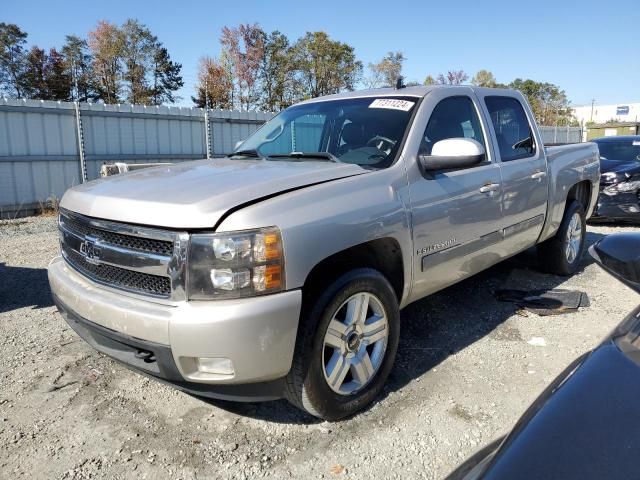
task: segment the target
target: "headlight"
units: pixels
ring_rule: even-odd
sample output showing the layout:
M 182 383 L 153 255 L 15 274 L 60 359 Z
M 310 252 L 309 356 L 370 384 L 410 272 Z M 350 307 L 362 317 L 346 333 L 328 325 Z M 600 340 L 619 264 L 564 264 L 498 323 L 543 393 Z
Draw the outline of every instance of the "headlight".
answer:
M 191 236 L 188 265 L 188 287 L 189 299 L 195 300 L 239 298 L 276 292 L 284 289 L 284 262 L 281 235 L 279 229 L 272 227 L 264 229 L 216 234 L 195 234 Z
M 618 193 L 632 192 L 636 190 L 640 189 L 640 180 L 635 180 L 637 181 L 623 182 L 606 187 L 602 192 L 609 195 L 614 195 Z

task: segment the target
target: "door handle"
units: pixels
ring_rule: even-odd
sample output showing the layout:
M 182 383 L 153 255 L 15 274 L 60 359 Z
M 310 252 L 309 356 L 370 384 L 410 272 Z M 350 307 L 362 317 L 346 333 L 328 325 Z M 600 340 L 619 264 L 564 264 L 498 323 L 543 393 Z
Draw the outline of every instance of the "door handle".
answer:
M 531 175 L 531 178 L 535 180 L 540 180 L 546 176 L 546 172 L 539 171 Z
M 479 189 L 481 193 L 491 193 L 498 190 L 500 188 L 500 184 L 494 183 L 489 183 L 484 185 Z

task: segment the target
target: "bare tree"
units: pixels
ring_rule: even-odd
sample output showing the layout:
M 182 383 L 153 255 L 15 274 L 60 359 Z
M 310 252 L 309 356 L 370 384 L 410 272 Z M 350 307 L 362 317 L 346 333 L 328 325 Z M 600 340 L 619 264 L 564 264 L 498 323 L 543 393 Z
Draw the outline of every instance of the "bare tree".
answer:
M 448 71 L 446 76 L 442 74 L 439 74 L 436 79 L 436 84 L 457 85 L 463 84 L 469 78 L 467 74 L 462 70 L 455 70 L 451 71 Z
M 93 66 L 94 64 L 95 83 L 101 99 L 107 103 L 116 103 L 120 101 L 122 64 L 121 60 L 123 55 L 124 39 L 121 30 L 115 25 L 106 21 L 100 21 L 95 29 L 88 34 L 88 43 L 94 59 Z
M 226 67 L 227 73 L 233 83 L 234 103 L 237 102 L 240 108 L 247 110 L 257 107 L 259 97 L 257 89 L 264 52 L 266 34 L 257 24 L 242 24 L 235 28 L 223 27 L 220 40 L 222 48 L 223 67 Z

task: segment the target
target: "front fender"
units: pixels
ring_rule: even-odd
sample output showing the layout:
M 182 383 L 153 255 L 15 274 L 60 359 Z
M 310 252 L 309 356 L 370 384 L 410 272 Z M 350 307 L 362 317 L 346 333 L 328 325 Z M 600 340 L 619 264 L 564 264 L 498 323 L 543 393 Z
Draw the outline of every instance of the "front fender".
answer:
M 387 169 L 341 179 L 286 193 L 246 207 L 233 213 L 226 218 L 217 230 L 221 232 L 263 227 L 274 225 L 281 229 L 284 248 L 286 283 L 287 289 L 301 288 L 314 266 L 331 255 L 365 242 L 382 238 L 394 238 L 400 246 L 403 260 L 404 284 L 401 305 L 408 298 L 411 282 L 411 258 L 412 246 L 409 211 L 406 199 L 407 189 L 403 166 L 397 164 Z

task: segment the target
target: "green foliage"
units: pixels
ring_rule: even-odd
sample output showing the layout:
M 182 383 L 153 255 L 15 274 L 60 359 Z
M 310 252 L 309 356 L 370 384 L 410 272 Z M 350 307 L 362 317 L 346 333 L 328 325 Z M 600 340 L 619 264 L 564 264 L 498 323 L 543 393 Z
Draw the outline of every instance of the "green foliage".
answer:
M 37 46 L 33 46 L 26 55 L 24 72 L 21 79 L 21 84 L 23 95 L 28 98 L 41 99 L 47 98 L 47 88 L 45 76 L 45 71 L 47 59 L 45 51 Z
M 127 92 L 126 101 L 133 104 L 150 104 L 153 92 L 149 80 L 149 76 L 154 67 L 154 61 L 158 40 L 145 25 L 134 19 L 128 19 L 121 28 L 122 41 L 121 60 L 123 64 L 123 73 L 122 77 Z
M 180 74 L 182 67 L 180 63 L 173 62 L 170 57 L 167 49 L 158 44 L 156 47 L 153 58 L 153 86 L 151 92 L 151 103 L 154 105 L 160 105 L 164 103 L 174 103 L 178 98 L 173 94 L 185 84 Z
M 265 37 L 264 52 L 260 67 L 260 81 L 262 88 L 262 97 L 260 101 L 260 107 L 267 111 L 277 111 L 287 107 L 295 101 L 293 90 L 295 82 L 295 66 L 292 56 L 292 50 L 288 38 L 279 31 L 274 31 Z
M 496 88 L 497 84 L 496 80 L 492 72 L 483 69 L 477 72 L 474 76 L 471 81 L 472 84 L 478 86 L 483 87 Z
M 23 32 L 17 25 L 2 22 L 0 25 L 0 92 L 10 96 L 14 96 L 20 98 L 24 96 L 23 85 L 23 78 L 27 67 L 24 46 L 26 43 L 27 33 Z
M 27 36 L 17 25 L 0 23 L 0 93 L 10 96 L 52 100 L 76 100 L 80 101 L 101 100 L 108 104 L 126 101 L 133 103 L 157 104 L 176 101 L 175 92 L 184 85 L 180 72 L 182 65 L 172 61 L 167 50 L 152 32 L 137 20 L 129 19 L 121 27 L 105 21 L 98 22 L 96 28 L 88 33 L 88 40 L 74 35 L 67 35 L 61 50 L 53 48 L 48 52 L 34 45 L 27 53 L 24 48 Z
M 427 76 L 424 81 L 424 85 L 428 85 L 427 86 L 436 84 L 436 82 L 435 78 L 431 75 L 427 75 Z
M 356 59 L 354 48 L 348 44 L 337 41 L 331 40 L 326 32 L 308 32 L 293 45 L 291 54 L 296 73 L 296 93 L 301 98 L 312 98 L 323 95 L 334 94 L 344 90 L 354 90 L 356 85 L 362 74 L 362 62 Z
M 64 59 L 63 55 L 54 48 L 49 50 L 45 73 L 45 79 L 47 87 L 47 96 L 49 100 L 64 101 L 68 101 L 72 100 L 72 81 Z
M 191 97 L 195 105 L 200 108 L 228 109 L 232 108 L 232 95 L 233 85 L 230 78 L 221 62 L 216 59 L 208 57 L 200 58 L 198 77 L 198 83 L 196 87 L 196 96 Z
M 75 35 L 66 35 L 65 42 L 61 50 L 67 74 L 71 81 L 72 93 L 72 99 L 82 102 L 87 102 L 99 98 L 96 88 L 93 69 L 93 59 L 89 51 L 89 47 L 87 41 Z
M 365 81 L 366 88 L 391 87 L 395 86 L 398 79 L 401 76 L 402 66 L 406 59 L 401 51 L 395 52 L 388 52 L 386 56 L 378 63 L 370 63 L 368 67 L 370 71 L 370 76 Z
M 308 32 L 292 45 L 286 36 L 277 30 L 267 35 L 257 24 L 242 24 L 237 27 L 223 27 L 220 41 L 222 50 L 220 61 L 208 58 L 201 61 L 198 83 L 196 87 L 197 95 L 191 98 L 197 106 L 204 106 L 207 100 L 218 105 L 226 105 L 225 96 L 229 94 L 231 108 L 249 109 L 260 108 L 272 111 L 282 109 L 303 99 L 354 89 L 362 74 L 362 63 L 356 59 L 353 47 L 344 43 L 333 40 L 324 32 Z
M 22 77 L 21 83 L 24 96 L 32 99 L 53 100 L 67 101 L 71 99 L 71 82 L 66 69 L 62 55 L 56 50 L 52 48 L 48 54 L 42 49 L 34 45 L 26 55 L 25 62 L 25 71 Z
M 175 92 L 185 85 L 181 75 L 182 65 L 172 60 L 168 51 L 147 26 L 134 19 L 129 19 L 121 26 L 101 20 L 85 39 L 75 35 L 68 35 L 60 51 L 53 48 L 48 51 L 35 46 L 25 51 L 27 35 L 16 24 L 0 23 L 0 93 L 8 96 L 56 100 L 101 101 L 108 103 L 128 102 L 157 105 L 178 101 Z M 223 28 L 220 36 L 221 54 L 219 59 L 204 57 L 200 62 L 194 104 L 201 107 L 280 110 L 300 100 L 355 89 L 362 79 L 363 64 L 357 59 L 353 46 L 330 38 L 326 32 L 308 32 L 293 43 L 282 32 L 274 31 L 267 35 L 256 23 Z M 545 125 L 570 125 L 574 123 L 566 93 L 554 84 L 517 78 L 507 86 L 497 82 L 491 71 L 479 70 L 471 80 L 472 84 L 485 87 L 506 87 L 519 90 L 525 95 L 539 123 Z M 401 73 L 405 58 L 403 53 L 390 51 L 378 62 L 368 64 L 370 75 L 361 83 L 368 87 L 394 86 Z M 429 74 L 424 81 L 425 85 L 443 84 L 456 85 L 465 83 L 469 77 L 463 70 L 452 70 L 434 77 Z
M 518 78 L 509 84 L 509 87 L 520 91 L 527 99 L 533 111 L 537 121 L 541 125 L 561 125 L 565 126 L 571 123 L 572 117 L 571 109 L 567 98 L 565 92 L 555 85 L 547 82 L 539 82 L 528 79 L 525 80 Z

